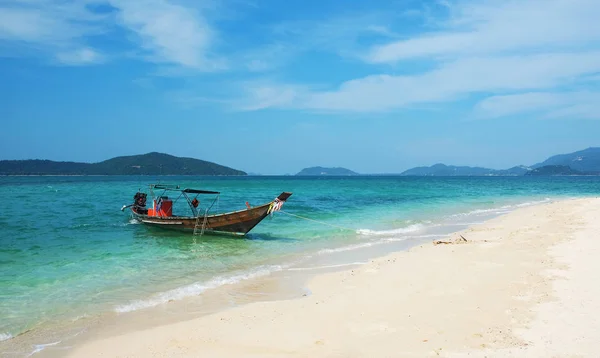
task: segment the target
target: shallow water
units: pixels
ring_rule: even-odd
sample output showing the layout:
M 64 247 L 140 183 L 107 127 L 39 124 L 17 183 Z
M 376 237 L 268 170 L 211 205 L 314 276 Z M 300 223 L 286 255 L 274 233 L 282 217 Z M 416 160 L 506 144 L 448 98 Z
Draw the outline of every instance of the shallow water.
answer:
M 122 314 L 201 294 L 222 286 L 282 271 L 313 271 L 363 263 L 369 252 L 400 249 L 415 243 L 433 239 L 453 228 L 457 230 L 495 215 L 523 206 L 559 198 L 598 195 L 600 191 L 600 177 L 569 177 L 537 178 L 519 177 L 493 178 L 319 177 L 169 177 L 0 177 L 0 194 L 6 204 L 0 221 L 0 340 L 7 340 L 26 331 L 46 329 L 109 312 Z M 121 206 L 130 203 L 135 192 L 149 183 L 158 182 L 188 187 L 222 191 L 218 204 L 220 211 L 244 209 L 246 200 L 255 205 L 270 201 L 284 190 L 294 192 L 282 210 L 260 223 L 247 238 L 200 237 L 148 228 L 134 223 L 126 212 L 120 212 Z M 174 210 L 182 213 L 184 208 L 179 201 Z M 208 205 L 208 198 L 201 198 L 201 207 Z

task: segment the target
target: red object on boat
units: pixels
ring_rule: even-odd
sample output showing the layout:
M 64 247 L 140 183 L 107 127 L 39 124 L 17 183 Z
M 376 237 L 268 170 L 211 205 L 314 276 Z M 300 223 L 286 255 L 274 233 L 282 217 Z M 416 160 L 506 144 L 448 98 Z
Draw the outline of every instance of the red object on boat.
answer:
M 172 216 L 172 200 L 164 198 L 160 200 L 160 205 L 157 204 L 155 199 L 154 204 L 154 210 L 149 209 L 148 216 L 170 217 Z M 152 210 L 154 214 L 150 214 L 150 210 Z

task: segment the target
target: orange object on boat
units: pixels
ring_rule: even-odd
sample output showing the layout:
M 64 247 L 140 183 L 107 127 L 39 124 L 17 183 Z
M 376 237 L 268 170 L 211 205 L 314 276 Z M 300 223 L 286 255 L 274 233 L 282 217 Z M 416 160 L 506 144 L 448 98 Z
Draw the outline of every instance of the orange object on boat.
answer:
M 169 199 L 165 197 L 162 197 L 160 201 L 160 205 L 157 204 L 155 199 L 154 204 L 153 216 L 168 217 L 172 216 L 172 200 Z M 150 208 L 148 216 L 149 215 L 150 215 Z

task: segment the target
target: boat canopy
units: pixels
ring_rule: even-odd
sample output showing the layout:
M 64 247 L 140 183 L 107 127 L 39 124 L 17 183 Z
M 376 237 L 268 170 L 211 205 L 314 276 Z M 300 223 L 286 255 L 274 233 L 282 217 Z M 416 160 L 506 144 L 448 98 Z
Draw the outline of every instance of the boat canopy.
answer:
M 187 188 L 182 191 L 186 193 L 201 194 L 220 194 L 220 192 L 212 191 L 201 190 Z
M 159 189 L 177 191 L 193 194 L 216 194 L 217 196 L 221 192 L 195 189 L 188 188 L 182 189 L 181 190 L 179 186 L 172 187 L 174 186 L 170 186 L 158 184 L 153 184 L 150 188 Z

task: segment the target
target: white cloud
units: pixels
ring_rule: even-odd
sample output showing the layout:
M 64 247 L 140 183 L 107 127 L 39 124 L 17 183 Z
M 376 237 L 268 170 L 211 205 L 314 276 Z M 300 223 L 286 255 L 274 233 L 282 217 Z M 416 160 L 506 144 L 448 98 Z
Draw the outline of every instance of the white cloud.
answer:
M 155 85 L 151 78 L 143 77 L 139 78 L 137 78 L 132 80 L 132 82 L 141 88 L 146 89 L 155 89 Z
M 542 55 L 468 58 L 444 64 L 440 68 L 422 74 L 405 76 L 375 75 L 344 82 L 336 90 L 324 91 L 295 90 L 292 96 L 290 90 L 294 86 L 284 85 L 278 90 L 275 85 L 268 86 L 270 93 L 287 93 L 286 97 L 279 96 L 277 101 L 270 102 L 263 100 L 267 97 L 264 90 L 257 86 L 251 97 L 257 103 L 264 103 L 259 109 L 271 107 L 342 111 L 371 112 L 392 110 L 415 104 L 448 101 L 463 97 L 473 93 L 484 92 L 504 92 L 542 89 L 571 83 L 577 77 L 600 71 L 600 52 L 591 52 L 578 54 L 546 54 Z
M 210 71 L 223 69 L 225 65 L 222 60 L 213 59 L 208 53 L 214 36 L 214 32 L 198 9 L 177 4 L 164 0 L 141 0 L 137 1 L 121 0 L 110 0 L 112 5 L 119 9 L 118 19 L 120 24 L 132 31 L 140 38 L 142 48 L 150 53 L 149 59 L 158 62 L 168 63 L 194 69 Z
M 239 85 L 244 97 L 238 101 L 232 101 L 223 93 L 201 94 L 178 99 L 186 103 L 217 103 L 242 110 L 257 110 L 271 108 L 305 109 L 319 111 L 358 112 L 388 111 L 465 99 L 476 93 L 489 97 L 474 108 L 474 116 L 498 117 L 540 110 L 545 117 L 565 117 L 593 118 L 597 116 L 594 92 L 573 92 L 572 88 L 587 88 L 600 78 L 600 0 L 475 0 L 457 1 L 437 0 L 436 11 L 425 14 L 428 18 L 436 13 L 435 31 L 415 34 L 416 28 L 407 29 L 405 21 L 417 22 L 415 8 L 404 11 L 378 11 L 337 15 L 319 14 L 322 20 L 308 19 L 277 24 L 260 24 L 248 31 L 251 35 L 235 37 L 225 45 L 216 27 L 217 19 L 206 9 L 206 0 L 106 0 L 105 4 L 94 0 L 67 1 L 61 0 L 0 0 L 0 51 L 7 49 L 26 55 L 38 53 L 65 65 L 83 65 L 104 62 L 117 56 L 93 42 L 94 36 L 115 35 L 119 27 L 126 30 L 139 58 L 160 64 L 155 75 L 181 76 L 225 69 L 252 72 L 274 71 L 303 53 L 326 53 L 359 60 L 361 75 L 348 75 L 347 80 L 326 85 L 290 84 L 268 81 L 245 81 Z M 109 11 L 95 11 L 97 5 L 109 7 Z M 227 48 L 227 59 L 216 50 Z M 263 43 L 242 40 L 261 38 Z M 327 69 L 320 68 L 315 74 L 327 73 Z M 228 85 L 216 80 L 222 90 Z M 12 52 L 0 56 L 16 55 Z
M 600 94 L 597 94 L 594 101 L 591 101 L 583 103 L 575 103 L 556 110 L 552 112 L 546 114 L 546 118 L 553 118 L 576 119 L 583 119 L 600 120 Z
M 362 37 L 385 39 L 394 38 L 399 36 L 389 29 L 387 25 L 398 19 L 402 18 L 403 14 L 398 14 L 393 11 L 376 11 L 356 13 L 351 12 L 325 17 L 319 20 L 314 19 L 282 22 L 269 26 L 270 30 L 269 37 L 271 42 L 261 48 L 256 49 L 250 52 L 259 55 L 266 55 L 268 62 L 273 62 L 273 53 L 287 60 L 303 53 L 316 52 L 334 53 L 339 56 L 349 58 L 360 58 L 363 47 L 360 43 Z
M 600 28 L 597 24 L 600 14 L 600 2 L 596 0 L 537 0 L 523 1 L 489 0 L 485 1 L 441 2 L 447 17 L 437 23 L 437 32 L 415 35 L 411 38 L 375 46 L 361 58 L 377 66 L 379 74 L 348 80 L 329 90 L 309 90 L 307 86 L 300 90 L 284 83 L 279 92 L 277 83 L 269 85 L 272 93 L 288 93 L 272 103 L 258 100 L 265 95 L 261 91 L 249 92 L 251 97 L 264 104 L 256 108 L 288 108 L 348 112 L 371 112 L 396 110 L 410 106 L 464 100 L 475 94 L 503 96 L 526 92 L 558 92 L 591 81 L 600 73 Z M 505 101 L 512 100 L 513 110 L 491 101 L 481 103 L 477 110 L 477 115 L 500 116 L 512 114 L 543 105 L 535 101 L 552 101 L 551 95 L 532 94 L 524 97 L 504 97 Z M 581 118 L 595 117 L 594 107 L 588 99 L 563 95 L 559 102 L 547 107 L 549 111 L 545 116 L 565 117 L 576 114 Z M 388 74 L 379 64 L 386 63 L 395 64 L 401 61 L 403 75 Z M 421 68 L 424 59 L 430 69 L 411 72 L 410 68 Z M 385 27 L 370 26 L 370 31 L 385 32 Z
M 75 54 L 79 54 L 80 58 L 89 64 L 101 59 L 99 53 L 86 44 L 85 37 L 102 33 L 106 30 L 102 23 L 106 15 L 96 14 L 85 7 L 90 1 L 83 1 L 72 3 L 66 3 L 62 1 L 49 0 L 29 1 L 0 2 L 0 42 L 13 44 L 10 48 L 10 53 L 2 53 L 0 56 L 18 56 L 41 52 L 45 54 L 49 54 L 60 61 L 65 58 L 66 63 L 73 62 Z M 97 54 L 92 59 L 91 53 Z M 79 65 L 82 61 L 76 61 Z
M 467 55 L 478 55 L 517 51 L 534 51 L 561 48 L 570 49 L 589 44 L 597 44 L 600 39 L 600 27 L 597 22 L 600 17 L 600 3 L 596 0 L 540 0 L 518 1 L 491 0 L 462 2 L 451 6 L 453 15 L 441 24 L 442 31 L 424 34 L 420 36 L 375 47 L 365 56 L 365 60 L 374 63 L 391 63 L 403 60 L 434 56 L 440 58 L 450 58 Z
M 308 89 L 302 86 L 284 85 L 279 85 L 266 80 L 258 81 L 244 82 L 241 86 L 244 96 L 244 100 L 233 102 L 233 107 L 238 110 L 245 111 L 250 111 L 271 108 L 285 108 L 298 102 L 302 102 L 302 95 L 308 92 Z
M 274 43 L 260 47 L 244 51 L 239 57 L 235 59 L 235 63 L 243 64 L 248 71 L 253 72 L 263 72 L 272 70 L 280 67 L 291 58 L 295 56 L 298 50 L 297 47 L 290 45 L 285 45 L 281 43 Z
M 579 91 L 581 92 L 532 92 L 498 96 L 491 96 L 479 102 L 475 108 L 475 113 L 476 118 L 491 118 L 522 114 L 536 113 L 545 118 L 595 119 L 600 119 L 600 92 Z
M 56 55 L 57 60 L 62 64 L 71 65 L 84 65 L 89 64 L 100 63 L 104 61 L 105 57 L 101 54 L 94 50 L 90 48 L 83 48 L 73 51 L 65 52 L 61 52 Z
M 215 35 L 199 8 L 198 2 L 188 6 L 171 2 L 167 0 L 109 0 L 102 2 L 95 0 L 66 1 L 60 0 L 16 0 L 7 2 L 0 1 L 0 41 L 11 44 L 11 53 L 3 54 L 14 56 L 16 50 L 23 55 L 48 55 L 64 64 L 77 65 L 103 62 L 106 58 L 99 49 L 93 47 L 90 42 L 92 36 L 106 35 L 120 25 L 137 35 L 135 45 L 139 44 L 142 49 L 144 58 L 148 60 L 197 70 L 210 71 L 222 69 L 225 63 L 211 56 L 209 52 Z

